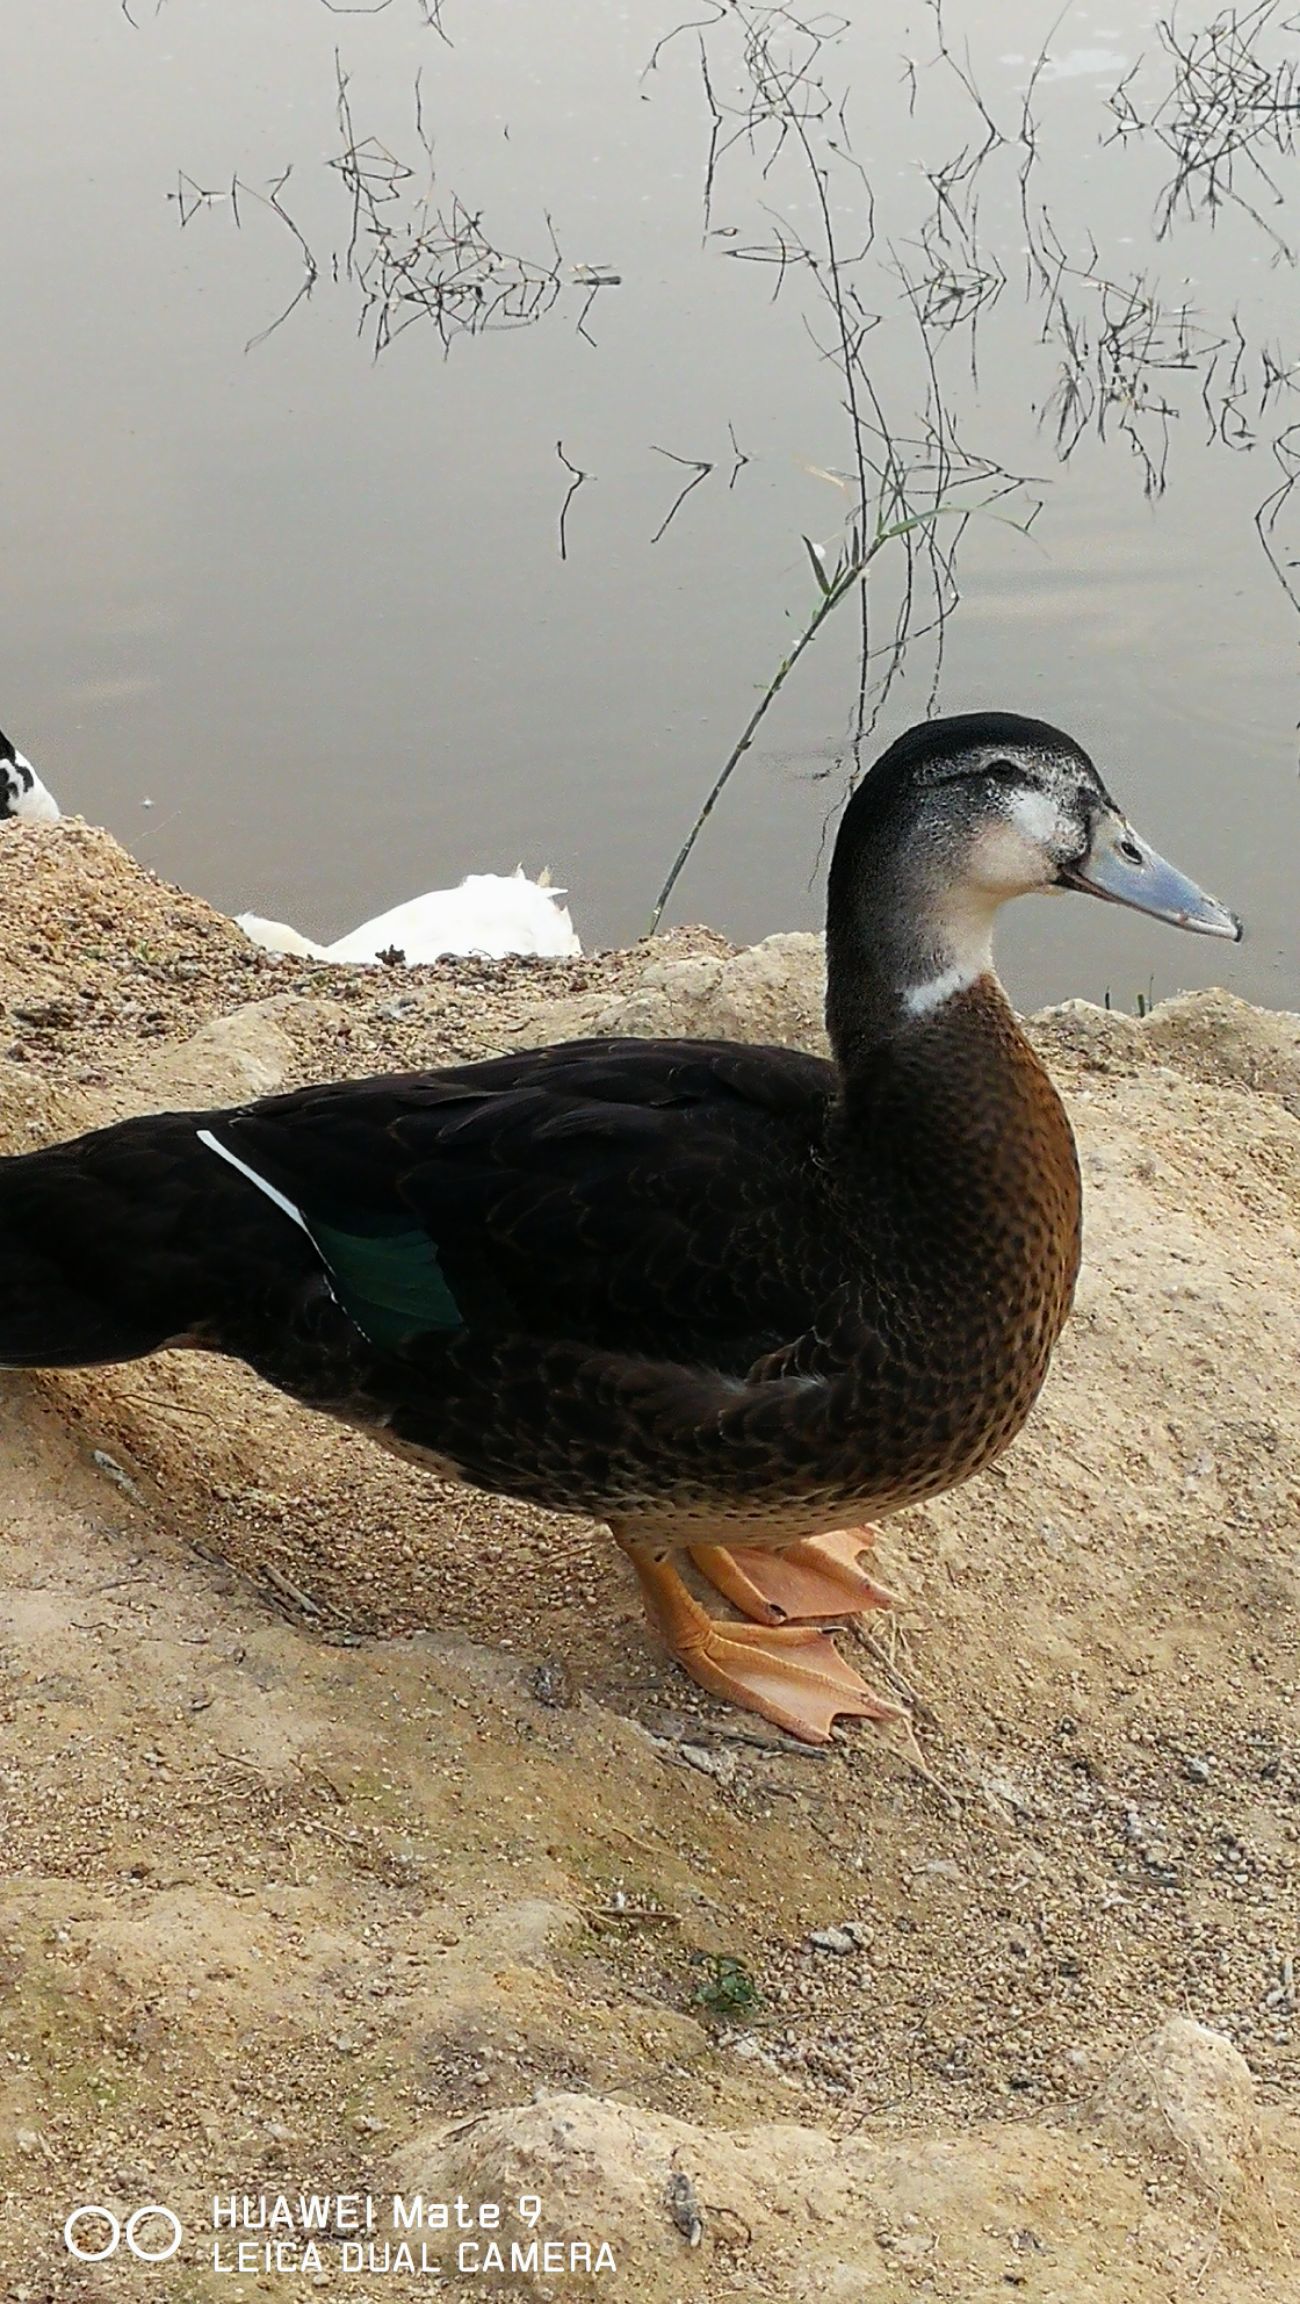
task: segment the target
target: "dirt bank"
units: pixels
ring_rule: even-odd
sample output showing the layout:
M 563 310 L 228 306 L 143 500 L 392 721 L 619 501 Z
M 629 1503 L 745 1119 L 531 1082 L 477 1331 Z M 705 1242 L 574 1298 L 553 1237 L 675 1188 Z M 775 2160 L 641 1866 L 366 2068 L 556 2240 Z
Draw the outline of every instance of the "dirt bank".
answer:
M 181 1354 L 93 1375 L 0 1377 L 4 1828 L 10 1877 L 0 1905 L 0 2293 L 18 2301 L 339 2297 L 353 2304 L 490 2293 L 496 2276 L 457 2272 L 455 2231 L 427 2243 L 446 2276 L 342 2269 L 345 2228 L 305 2270 L 214 2270 L 211 2195 L 369 2192 L 382 2222 L 392 2195 L 542 2202 L 534 2236 L 568 2252 L 515 2275 L 535 2297 L 934 2299 L 1269 2302 L 1299 2295 L 1297 2057 L 1296 1539 L 1300 1515 L 1300 1023 L 1210 993 L 1165 1003 L 1141 1023 L 1074 1004 L 1033 1024 L 1071 1107 L 1089 1195 L 1080 1303 L 1030 1431 L 988 1476 L 889 1525 L 879 1557 L 901 1607 L 870 1630 L 867 1669 L 911 1704 L 913 1735 L 854 1729 L 819 1756 L 709 1703 L 650 1647 L 624 1567 L 599 1529 L 443 1488 L 215 1362 Z M 817 1044 L 820 952 L 813 938 L 780 938 L 738 957 L 706 931 L 588 960 L 343 972 L 259 953 L 198 901 L 154 882 L 103 834 L 69 823 L 0 836 L 0 1141 L 15 1150 L 139 1109 L 234 1100 L 284 1084 L 471 1055 L 584 1028 L 720 1030 Z M 88 2203 L 170 2203 L 187 2235 L 167 2269 L 69 2258 L 62 2219 Z M 587 2275 L 580 2251 L 606 2241 L 621 2269 Z

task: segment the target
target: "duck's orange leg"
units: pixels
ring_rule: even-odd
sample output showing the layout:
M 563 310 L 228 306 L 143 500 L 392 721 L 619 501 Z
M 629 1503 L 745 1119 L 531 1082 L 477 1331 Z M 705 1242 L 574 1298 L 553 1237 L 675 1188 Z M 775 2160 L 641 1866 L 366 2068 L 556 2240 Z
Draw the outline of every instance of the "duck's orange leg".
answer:
M 858 1564 L 859 1555 L 875 1542 L 875 1529 L 867 1526 L 794 1542 L 777 1552 L 747 1546 L 738 1551 L 717 1544 L 690 1545 L 689 1556 L 696 1567 L 734 1606 L 759 1623 L 812 1622 L 838 1619 L 870 1609 L 894 1605 L 895 1595 L 864 1572 Z
M 719 1622 L 709 1616 L 687 1590 L 666 1552 L 651 1552 L 619 1538 L 636 1571 L 649 1620 L 672 1655 L 698 1683 L 729 1702 L 757 1712 L 798 1738 L 813 1743 L 827 1743 L 833 1721 L 842 1714 L 886 1722 L 902 1717 L 900 1708 L 877 1696 L 841 1656 L 827 1633 L 804 1627 L 767 1628 Z

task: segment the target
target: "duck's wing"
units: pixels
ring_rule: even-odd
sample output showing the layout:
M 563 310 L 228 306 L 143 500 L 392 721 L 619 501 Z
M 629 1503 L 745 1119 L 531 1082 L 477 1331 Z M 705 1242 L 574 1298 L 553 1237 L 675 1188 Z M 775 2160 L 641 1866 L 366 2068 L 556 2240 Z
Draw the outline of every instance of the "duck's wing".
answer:
M 204 1140 L 276 1199 L 313 1239 L 341 1303 L 371 1340 L 387 1347 L 462 1328 L 529 1333 L 736 1369 L 800 1331 L 837 1278 L 819 1150 L 837 1077 L 829 1063 L 788 1050 L 717 1042 L 581 1041 L 439 1072 L 312 1087 L 211 1119 Z

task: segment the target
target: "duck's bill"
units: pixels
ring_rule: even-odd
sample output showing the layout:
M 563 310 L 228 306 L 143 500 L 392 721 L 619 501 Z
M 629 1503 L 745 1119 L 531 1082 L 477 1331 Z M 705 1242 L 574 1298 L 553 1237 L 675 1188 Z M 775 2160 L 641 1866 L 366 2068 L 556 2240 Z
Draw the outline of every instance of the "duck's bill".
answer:
M 1240 941 L 1243 931 L 1239 919 L 1142 840 L 1122 816 L 1102 817 L 1087 856 L 1061 873 L 1062 883 L 1196 933 Z

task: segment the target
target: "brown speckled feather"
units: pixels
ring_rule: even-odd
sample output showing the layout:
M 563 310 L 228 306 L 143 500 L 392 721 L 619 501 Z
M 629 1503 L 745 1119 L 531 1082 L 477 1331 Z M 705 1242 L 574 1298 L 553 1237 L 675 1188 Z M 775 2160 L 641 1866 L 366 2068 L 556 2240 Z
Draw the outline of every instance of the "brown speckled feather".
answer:
M 627 1350 L 594 1350 L 556 1331 L 422 1339 L 404 1354 L 415 1378 L 391 1396 L 391 1432 L 451 1459 L 476 1483 L 665 1532 L 728 1523 L 758 1543 L 938 1493 L 991 1460 L 1019 1430 L 1040 1387 L 1072 1297 L 1079 1259 L 1080 1189 L 1073 1140 L 1059 1099 L 994 982 L 986 980 L 882 1053 L 847 1101 L 829 1100 L 767 1210 L 767 1240 L 799 1316 L 791 1341 L 758 1356 L 746 1377 L 694 1327 L 690 1353 L 658 1361 Z M 749 1254 L 759 1213 L 745 1205 L 754 1174 L 743 1156 L 718 1199 L 705 1255 L 725 1269 L 738 1241 Z

